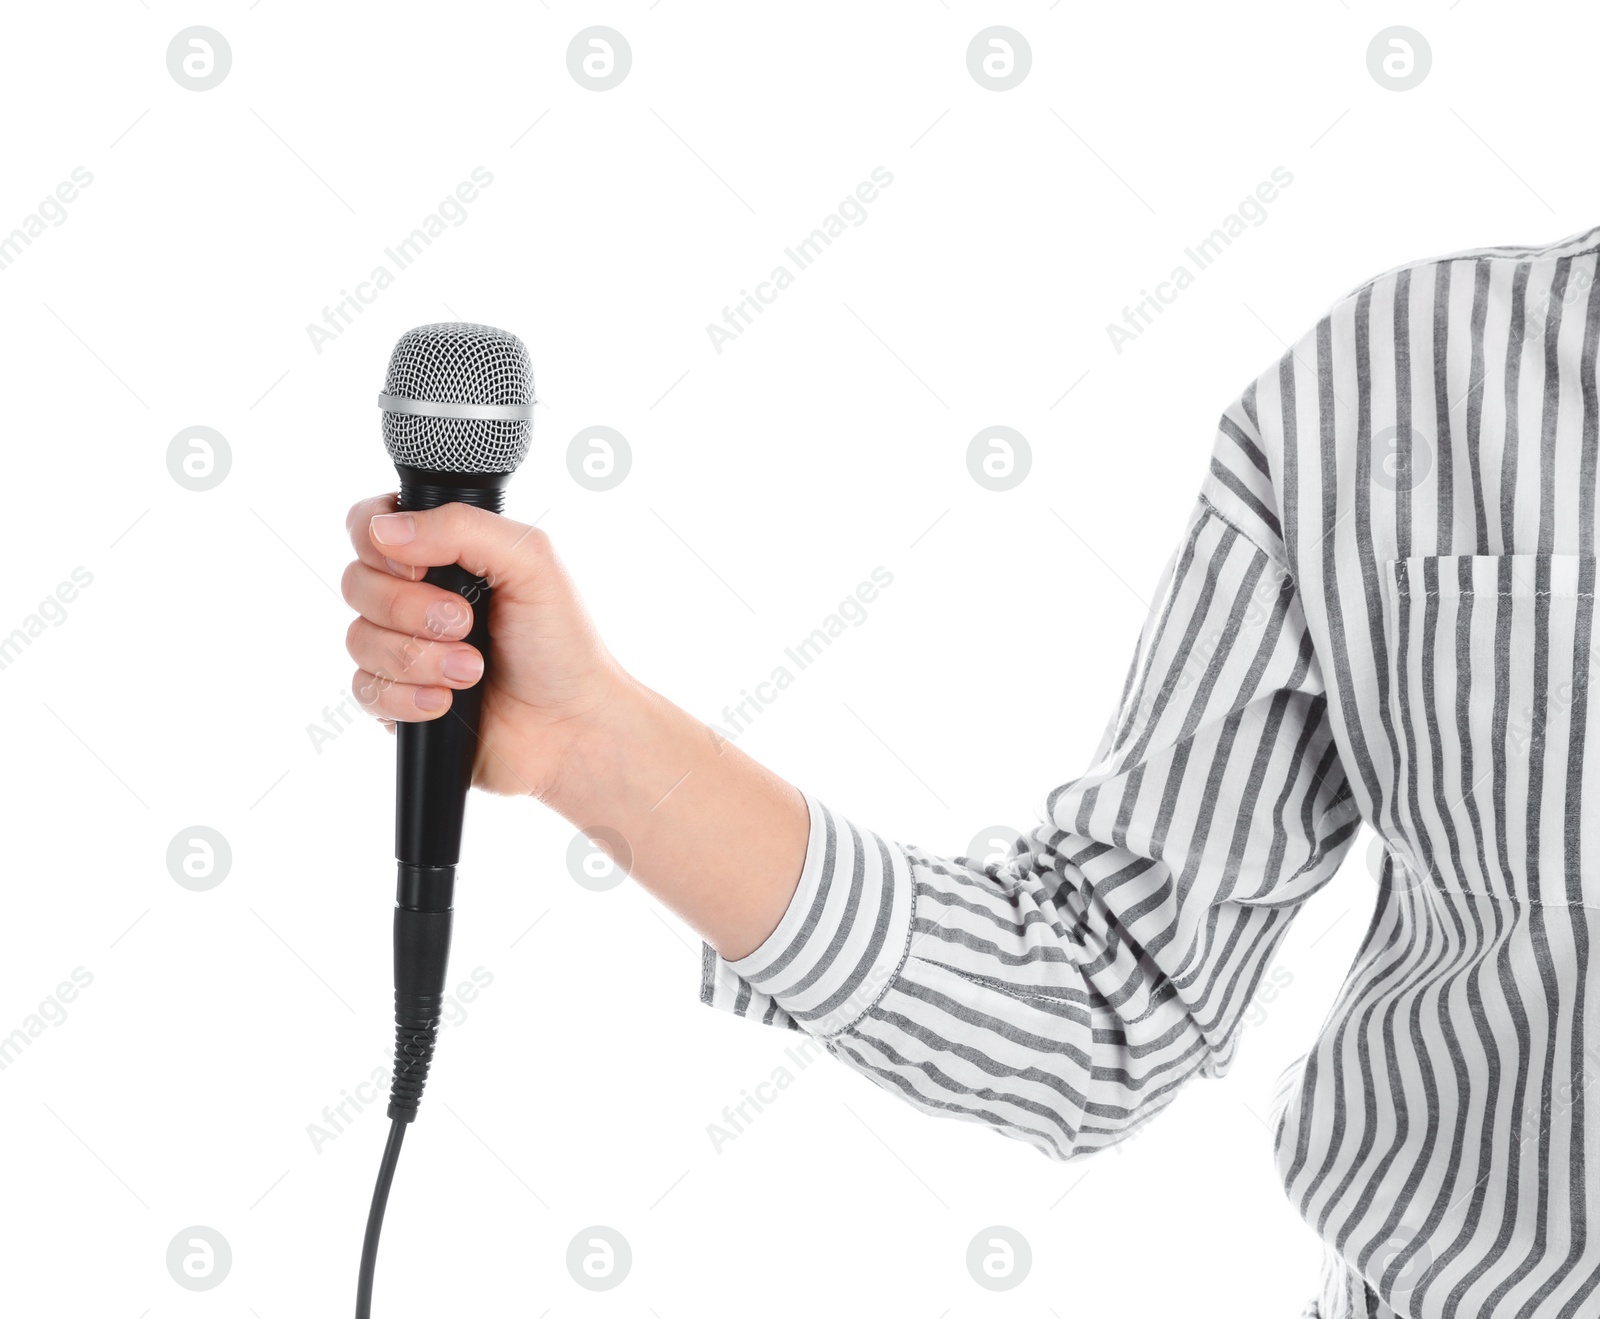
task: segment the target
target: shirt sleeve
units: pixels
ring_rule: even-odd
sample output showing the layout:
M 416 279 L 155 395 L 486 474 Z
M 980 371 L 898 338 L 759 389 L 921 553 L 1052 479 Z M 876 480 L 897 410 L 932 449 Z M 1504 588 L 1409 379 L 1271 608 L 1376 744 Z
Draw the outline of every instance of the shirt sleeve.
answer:
M 1322 677 L 1293 582 L 1284 567 L 1267 457 L 1248 392 L 1224 414 L 1203 489 L 1152 603 L 1120 701 L 1089 772 L 1051 791 L 1034 827 L 1004 860 L 945 859 L 857 827 L 808 795 L 810 839 L 799 885 L 779 925 L 756 951 L 732 963 L 705 949 L 701 999 L 712 1006 L 817 1036 L 837 1058 L 921 1110 L 982 1123 L 1064 1160 L 1112 1144 L 1164 1108 L 1189 1076 L 1225 1072 L 1253 991 L 1301 903 L 1334 874 L 1360 824 L 1333 739 Z

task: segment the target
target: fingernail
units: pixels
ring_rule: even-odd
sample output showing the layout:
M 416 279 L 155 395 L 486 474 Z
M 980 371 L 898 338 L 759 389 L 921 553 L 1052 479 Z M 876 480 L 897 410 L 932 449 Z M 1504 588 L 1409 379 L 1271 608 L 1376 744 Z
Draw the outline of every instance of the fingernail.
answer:
M 482 656 L 474 650 L 463 649 L 451 651 L 443 660 L 442 669 L 445 676 L 453 681 L 468 683 L 476 682 L 482 675 L 484 667 Z
M 384 562 L 391 573 L 407 580 L 415 580 L 415 570 L 413 566 L 402 564 L 385 555 Z
M 371 533 L 374 540 L 381 544 L 392 545 L 401 545 L 409 543 L 415 539 L 416 529 L 414 518 L 410 514 L 402 513 L 375 515 L 371 521 Z
M 443 708 L 449 702 L 449 695 L 445 690 L 433 687 L 419 687 L 414 696 L 414 703 L 418 709 L 426 711 L 435 711 Z
M 427 607 L 424 622 L 429 634 L 434 637 L 442 637 L 461 632 L 467 620 L 467 611 L 462 603 L 451 601 L 437 601 Z

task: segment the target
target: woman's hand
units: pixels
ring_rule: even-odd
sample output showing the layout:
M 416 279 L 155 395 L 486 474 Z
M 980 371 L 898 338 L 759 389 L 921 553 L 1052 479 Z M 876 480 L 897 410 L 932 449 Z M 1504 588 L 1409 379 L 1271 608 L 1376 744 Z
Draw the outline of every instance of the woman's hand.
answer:
M 351 509 L 346 522 L 358 558 L 343 573 L 342 596 L 359 614 L 347 633 L 347 650 L 359 666 L 352 689 L 364 708 L 389 723 L 435 720 L 449 711 L 453 691 L 474 686 L 484 674 L 484 657 L 462 640 L 472 625 L 472 606 L 459 595 L 421 580 L 428 568 L 455 562 L 490 583 L 490 655 L 473 782 L 491 792 L 551 798 L 573 741 L 597 726 L 627 681 L 600 640 L 568 576 L 543 531 L 459 502 L 416 512 L 397 512 L 394 494 L 363 500 Z
M 604 646 L 543 532 L 461 503 L 413 513 L 396 512 L 394 495 L 355 504 L 346 521 L 358 556 L 343 575 L 343 597 L 360 614 L 348 632 L 347 649 L 359 666 L 352 689 L 364 707 L 389 723 L 434 720 L 448 712 L 454 691 L 471 687 L 484 675 L 483 657 L 462 639 L 472 625 L 472 607 L 457 594 L 421 581 L 428 567 L 457 564 L 490 583 L 490 652 L 473 782 L 491 792 L 533 795 L 591 834 L 634 878 L 690 922 L 727 957 L 744 957 L 774 930 L 795 890 L 808 845 L 809 817 L 803 795 L 683 711 L 623 673 Z

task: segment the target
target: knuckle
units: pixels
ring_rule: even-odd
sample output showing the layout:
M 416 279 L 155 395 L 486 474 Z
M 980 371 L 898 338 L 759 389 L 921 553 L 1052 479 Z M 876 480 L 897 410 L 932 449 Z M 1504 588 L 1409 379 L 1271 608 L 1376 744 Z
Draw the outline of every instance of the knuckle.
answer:
M 550 536 L 540 528 L 530 527 L 523 533 L 520 548 L 524 556 L 531 561 L 540 563 L 547 562 L 553 555 L 553 547 Z
M 354 597 L 355 591 L 355 584 L 362 566 L 358 561 L 353 561 L 345 567 L 341 579 L 341 595 L 345 602 L 353 608 L 357 607 Z
M 427 648 L 426 643 L 420 643 L 411 638 L 402 638 L 385 644 L 382 651 L 385 667 L 389 673 L 396 676 L 409 675 L 421 659 Z
M 403 611 L 407 598 L 406 584 L 398 579 L 391 579 L 385 586 L 379 607 L 383 612 L 384 619 L 391 620 L 403 617 Z
M 456 502 L 449 502 L 430 509 L 418 511 L 416 515 L 420 532 L 426 526 L 434 536 L 453 542 L 460 537 L 465 527 L 463 515 L 467 510 L 465 506 Z
M 386 511 L 392 505 L 393 497 L 385 495 L 362 498 L 353 504 L 347 512 L 345 520 L 346 529 L 354 541 L 365 539 L 365 529 L 374 514 Z
M 358 615 L 349 625 L 346 632 L 345 641 L 346 651 L 354 658 L 359 659 L 359 643 L 365 620 Z
M 489 525 L 496 520 L 496 515 L 485 510 L 471 505 L 457 503 L 449 506 L 451 510 L 451 532 L 459 547 L 470 542 L 481 542 Z
M 351 690 L 353 695 L 362 708 L 370 713 L 374 713 L 380 708 L 384 691 L 388 684 L 377 675 L 363 669 L 357 669 L 352 679 Z

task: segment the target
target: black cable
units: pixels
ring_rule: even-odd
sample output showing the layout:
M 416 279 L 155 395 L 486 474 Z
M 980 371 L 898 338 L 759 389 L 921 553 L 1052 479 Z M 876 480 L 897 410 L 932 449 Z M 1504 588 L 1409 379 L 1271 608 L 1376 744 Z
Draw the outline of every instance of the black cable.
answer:
M 378 1245 L 386 1207 L 406 1128 L 408 1123 L 398 1118 L 392 1121 L 389 1135 L 383 1154 L 374 1191 L 366 1229 L 360 1266 L 355 1319 L 371 1319 L 371 1307 Z
M 377 1253 L 383 1220 L 406 1127 L 415 1119 L 434 1056 L 441 1019 L 452 918 L 448 905 L 442 910 L 424 910 L 397 906 L 394 916 L 395 962 L 395 1060 L 388 1110 L 392 1125 L 381 1161 L 366 1228 L 358 1281 L 356 1319 L 370 1319 Z

